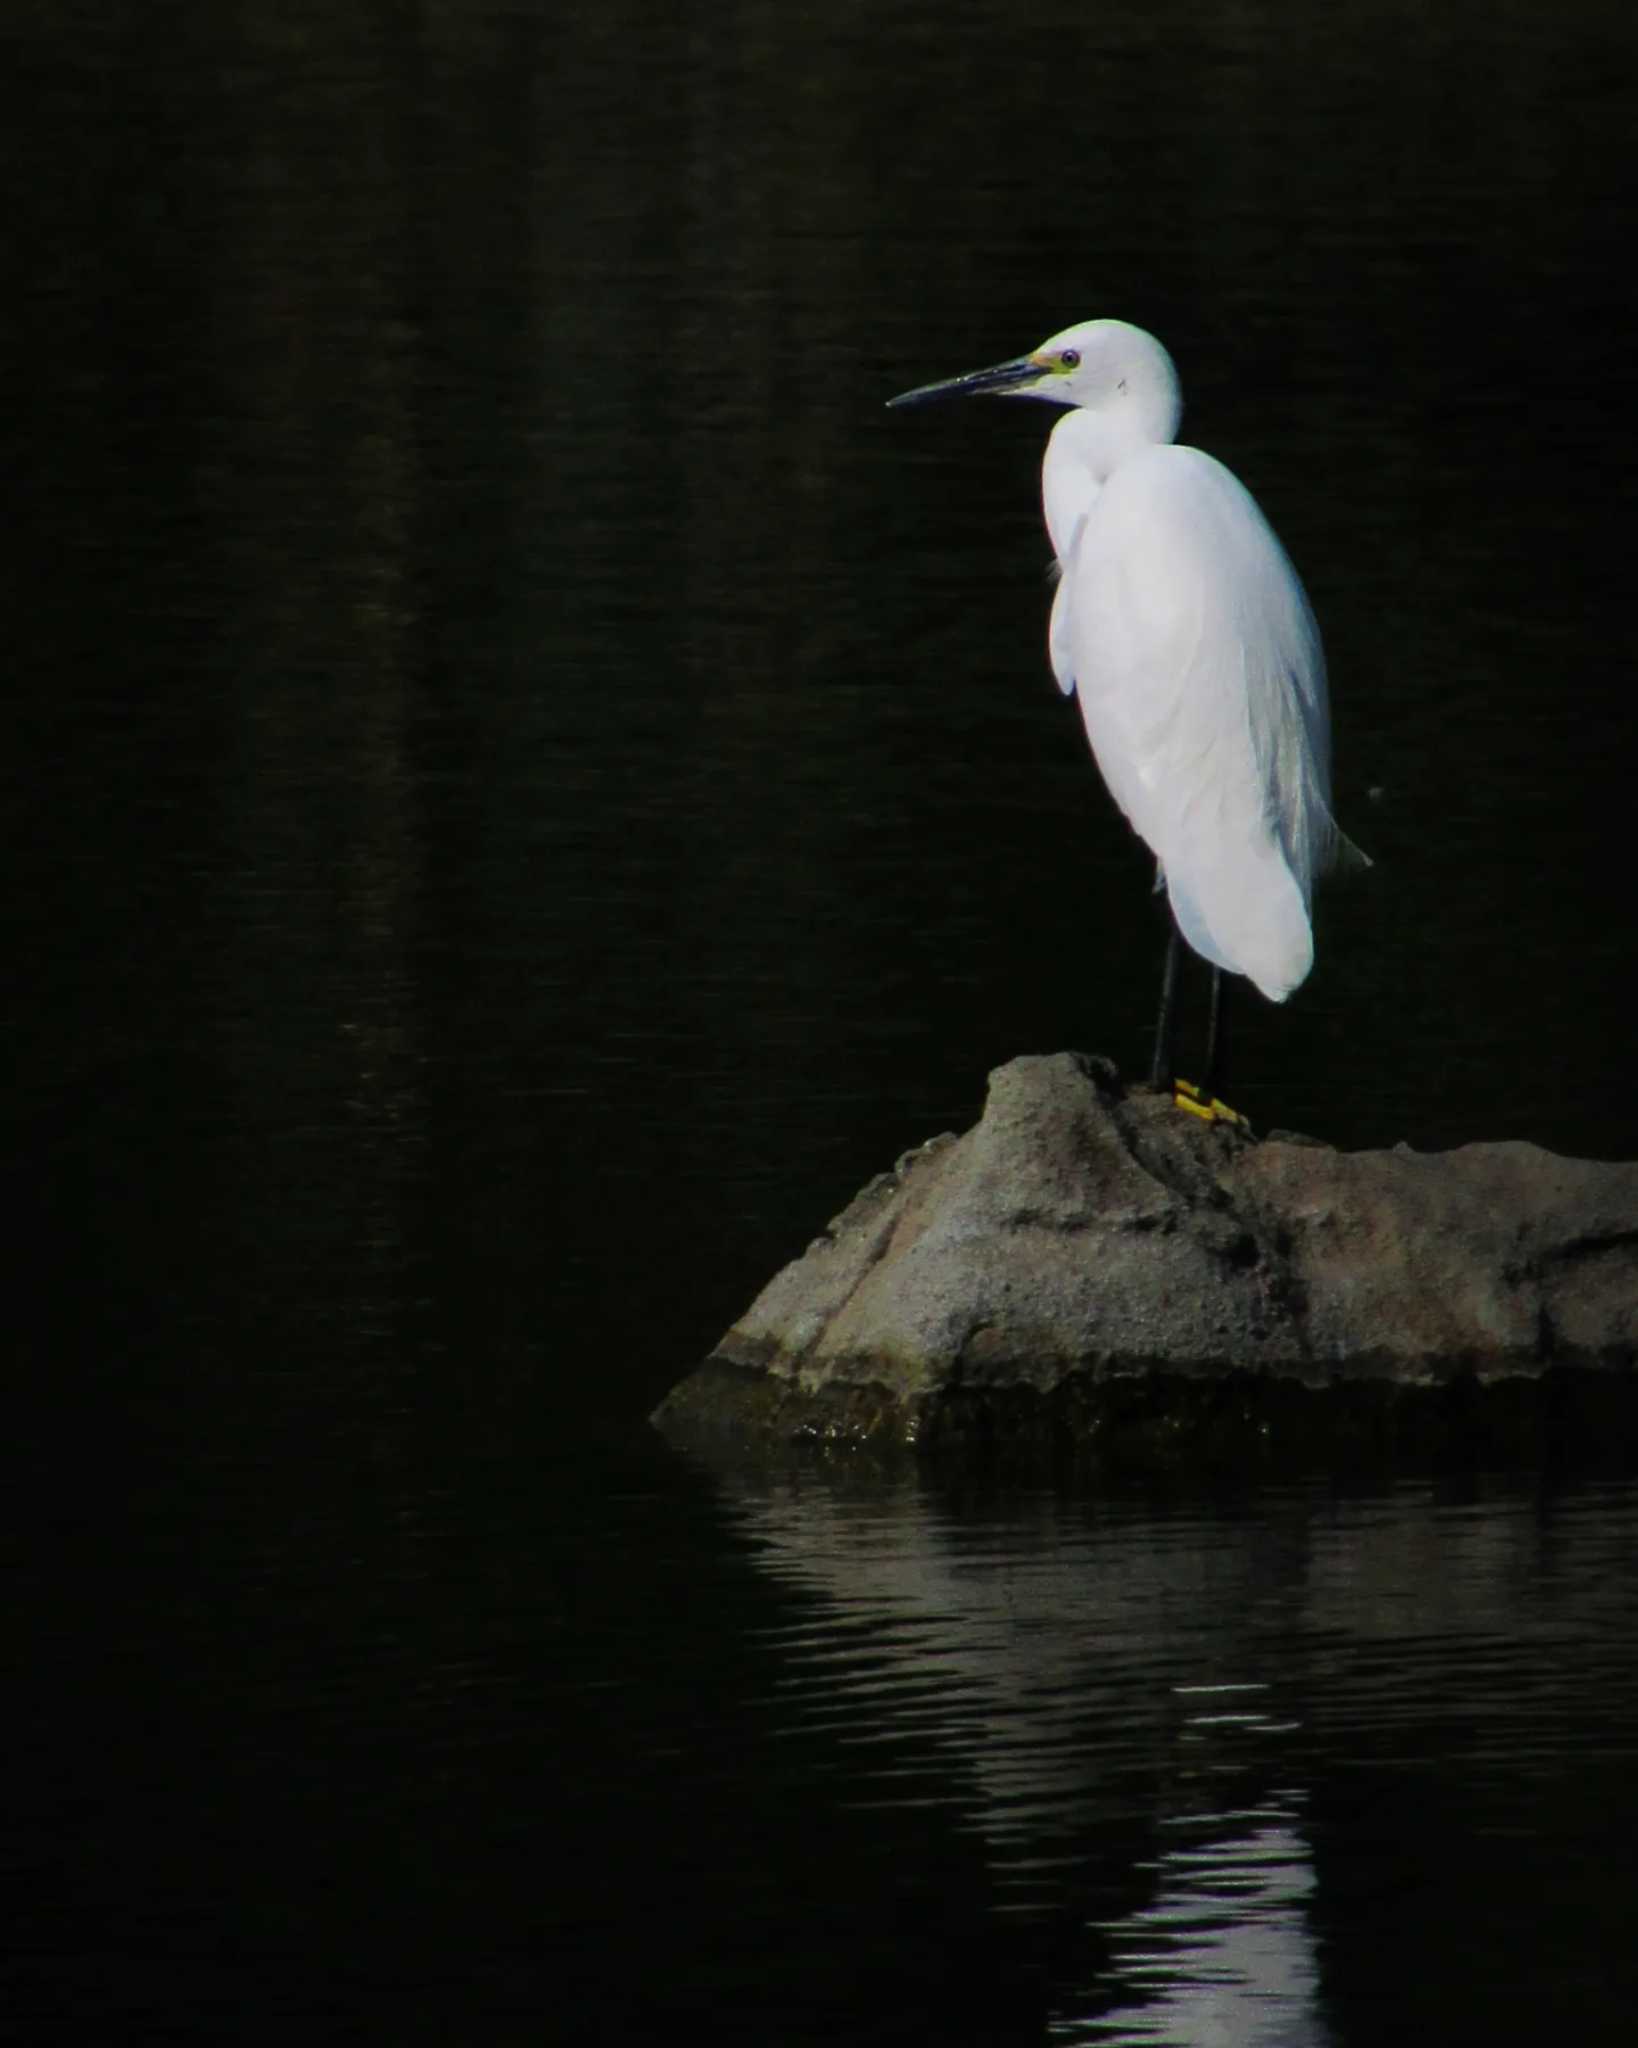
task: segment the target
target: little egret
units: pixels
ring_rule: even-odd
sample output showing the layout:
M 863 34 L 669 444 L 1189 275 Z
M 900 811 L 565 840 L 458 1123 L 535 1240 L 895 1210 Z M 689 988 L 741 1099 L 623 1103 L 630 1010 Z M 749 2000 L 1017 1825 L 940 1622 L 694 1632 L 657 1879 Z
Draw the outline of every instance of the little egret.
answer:
M 1314 958 L 1309 914 L 1314 880 L 1345 845 L 1330 812 L 1327 682 L 1319 633 L 1299 577 L 1253 498 L 1228 469 L 1201 450 L 1174 444 L 1181 414 L 1180 384 L 1169 353 L 1149 333 L 1108 318 L 1067 328 L 1024 357 L 903 393 L 891 406 L 986 393 L 1042 399 L 1070 409 L 1049 436 L 1041 474 L 1045 519 L 1060 574 L 1048 629 L 1050 662 L 1063 693 L 1076 695 L 1094 756 L 1112 796 L 1158 860 L 1156 886 L 1168 890 L 1171 920 L 1152 1079 L 1167 1082 L 1180 936 L 1214 970 L 1205 1090 L 1179 1083 L 1178 1102 L 1211 1114 L 1220 1047 L 1223 972 L 1245 975 L 1271 1000 L 1281 1003 L 1307 976 Z

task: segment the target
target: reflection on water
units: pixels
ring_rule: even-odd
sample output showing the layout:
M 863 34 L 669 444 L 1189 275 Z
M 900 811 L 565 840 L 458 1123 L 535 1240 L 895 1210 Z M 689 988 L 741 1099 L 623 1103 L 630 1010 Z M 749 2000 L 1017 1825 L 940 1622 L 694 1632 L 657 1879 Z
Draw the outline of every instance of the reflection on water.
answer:
M 1295 1795 L 1287 1807 L 1274 1801 L 1254 1811 L 1181 1817 L 1174 1825 L 1181 1841 L 1163 1851 L 1154 1867 L 1155 1898 L 1124 1921 L 1102 1928 L 1110 1943 L 1109 1989 L 1116 2002 L 1104 2016 L 1089 2022 L 1068 2015 L 1051 2023 L 1053 2041 L 1218 2044 L 1319 2044 L 1330 2038 L 1317 2008 L 1318 1978 L 1312 1932 L 1304 1909 L 1315 1883 L 1308 1845 L 1299 1827 Z
M 866 1809 L 959 1792 L 964 1826 L 981 1840 L 997 1913 L 1050 1938 L 1049 2038 L 1069 2042 L 1324 2044 L 1358 1999 L 1409 2014 L 1542 2005 L 1540 1944 L 1568 1960 L 1599 1947 L 1576 1833 L 1588 1785 L 1597 1783 L 1634 1819 L 1629 1710 L 1638 1704 L 1638 1638 L 1627 1572 L 1638 1494 L 1621 1488 L 1549 1500 L 1507 1488 L 1456 1501 L 1419 1486 L 1352 1502 L 1300 1491 L 1188 1514 L 1043 1497 L 959 1512 L 913 1484 L 872 1494 L 812 1473 L 758 1486 L 726 1482 L 771 1579 L 822 1599 L 822 1617 L 783 1637 L 777 1710 L 787 1730 L 823 1726 L 852 1749 L 851 1798 Z M 1431 1975 L 1393 1991 L 1373 1981 L 1372 1952 L 1421 1954 L 1431 1870 L 1443 1933 Z M 1495 1843 L 1507 1837 L 1517 1893 L 1498 1902 Z M 1555 1817 L 1565 1757 L 1576 1755 L 1581 1797 Z M 1485 1962 L 1485 1993 L 1468 1986 L 1473 1943 Z M 1520 2007 L 1486 2038 L 1520 2038 Z M 1469 1883 L 1489 1895 L 1482 1914 L 1462 1901 Z M 1377 1878 L 1359 1911 L 1359 1872 Z

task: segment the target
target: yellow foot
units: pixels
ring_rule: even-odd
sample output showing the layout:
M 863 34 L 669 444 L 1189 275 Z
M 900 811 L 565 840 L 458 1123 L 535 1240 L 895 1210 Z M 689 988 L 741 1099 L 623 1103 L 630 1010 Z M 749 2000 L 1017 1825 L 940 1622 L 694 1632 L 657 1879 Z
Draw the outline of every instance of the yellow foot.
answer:
M 1173 1082 L 1173 1105 L 1208 1123 L 1224 1123 L 1250 1131 L 1248 1119 L 1216 1097 L 1207 1094 L 1194 1083 L 1180 1077 Z

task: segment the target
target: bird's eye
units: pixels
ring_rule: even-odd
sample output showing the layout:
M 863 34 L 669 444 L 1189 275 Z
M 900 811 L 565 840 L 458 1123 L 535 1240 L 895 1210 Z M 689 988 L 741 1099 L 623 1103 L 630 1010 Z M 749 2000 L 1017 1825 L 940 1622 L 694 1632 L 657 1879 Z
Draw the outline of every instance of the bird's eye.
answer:
M 1059 359 L 1060 365 L 1063 369 L 1072 371 L 1080 365 L 1081 357 L 1078 350 L 1072 348 L 1061 351 Z

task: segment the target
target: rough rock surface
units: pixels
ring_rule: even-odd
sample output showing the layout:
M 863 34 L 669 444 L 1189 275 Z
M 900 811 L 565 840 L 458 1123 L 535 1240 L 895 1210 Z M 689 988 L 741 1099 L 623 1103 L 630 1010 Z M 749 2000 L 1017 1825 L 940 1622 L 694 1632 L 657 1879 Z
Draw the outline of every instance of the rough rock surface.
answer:
M 1135 1386 L 1145 1421 L 1221 1408 L 1224 1388 L 1258 1428 L 1290 1392 L 1528 1381 L 1593 1372 L 1631 1389 L 1638 1350 L 1638 1164 L 1563 1159 L 1524 1142 L 1480 1143 L 1437 1155 L 1396 1149 L 1353 1153 L 1279 1134 L 1259 1143 L 1230 1127 L 1203 1125 L 1149 1091 L 1127 1091 L 1108 1063 L 1066 1053 L 1018 1059 L 992 1073 L 983 1119 L 963 1136 L 933 1138 L 869 1184 L 809 1248 L 771 1281 L 702 1368 L 670 1394 L 655 1418 L 664 1426 L 729 1426 L 742 1433 L 924 1439 L 949 1426 L 1048 1415 L 1055 1430 L 1086 1435 L 1132 1414 Z

